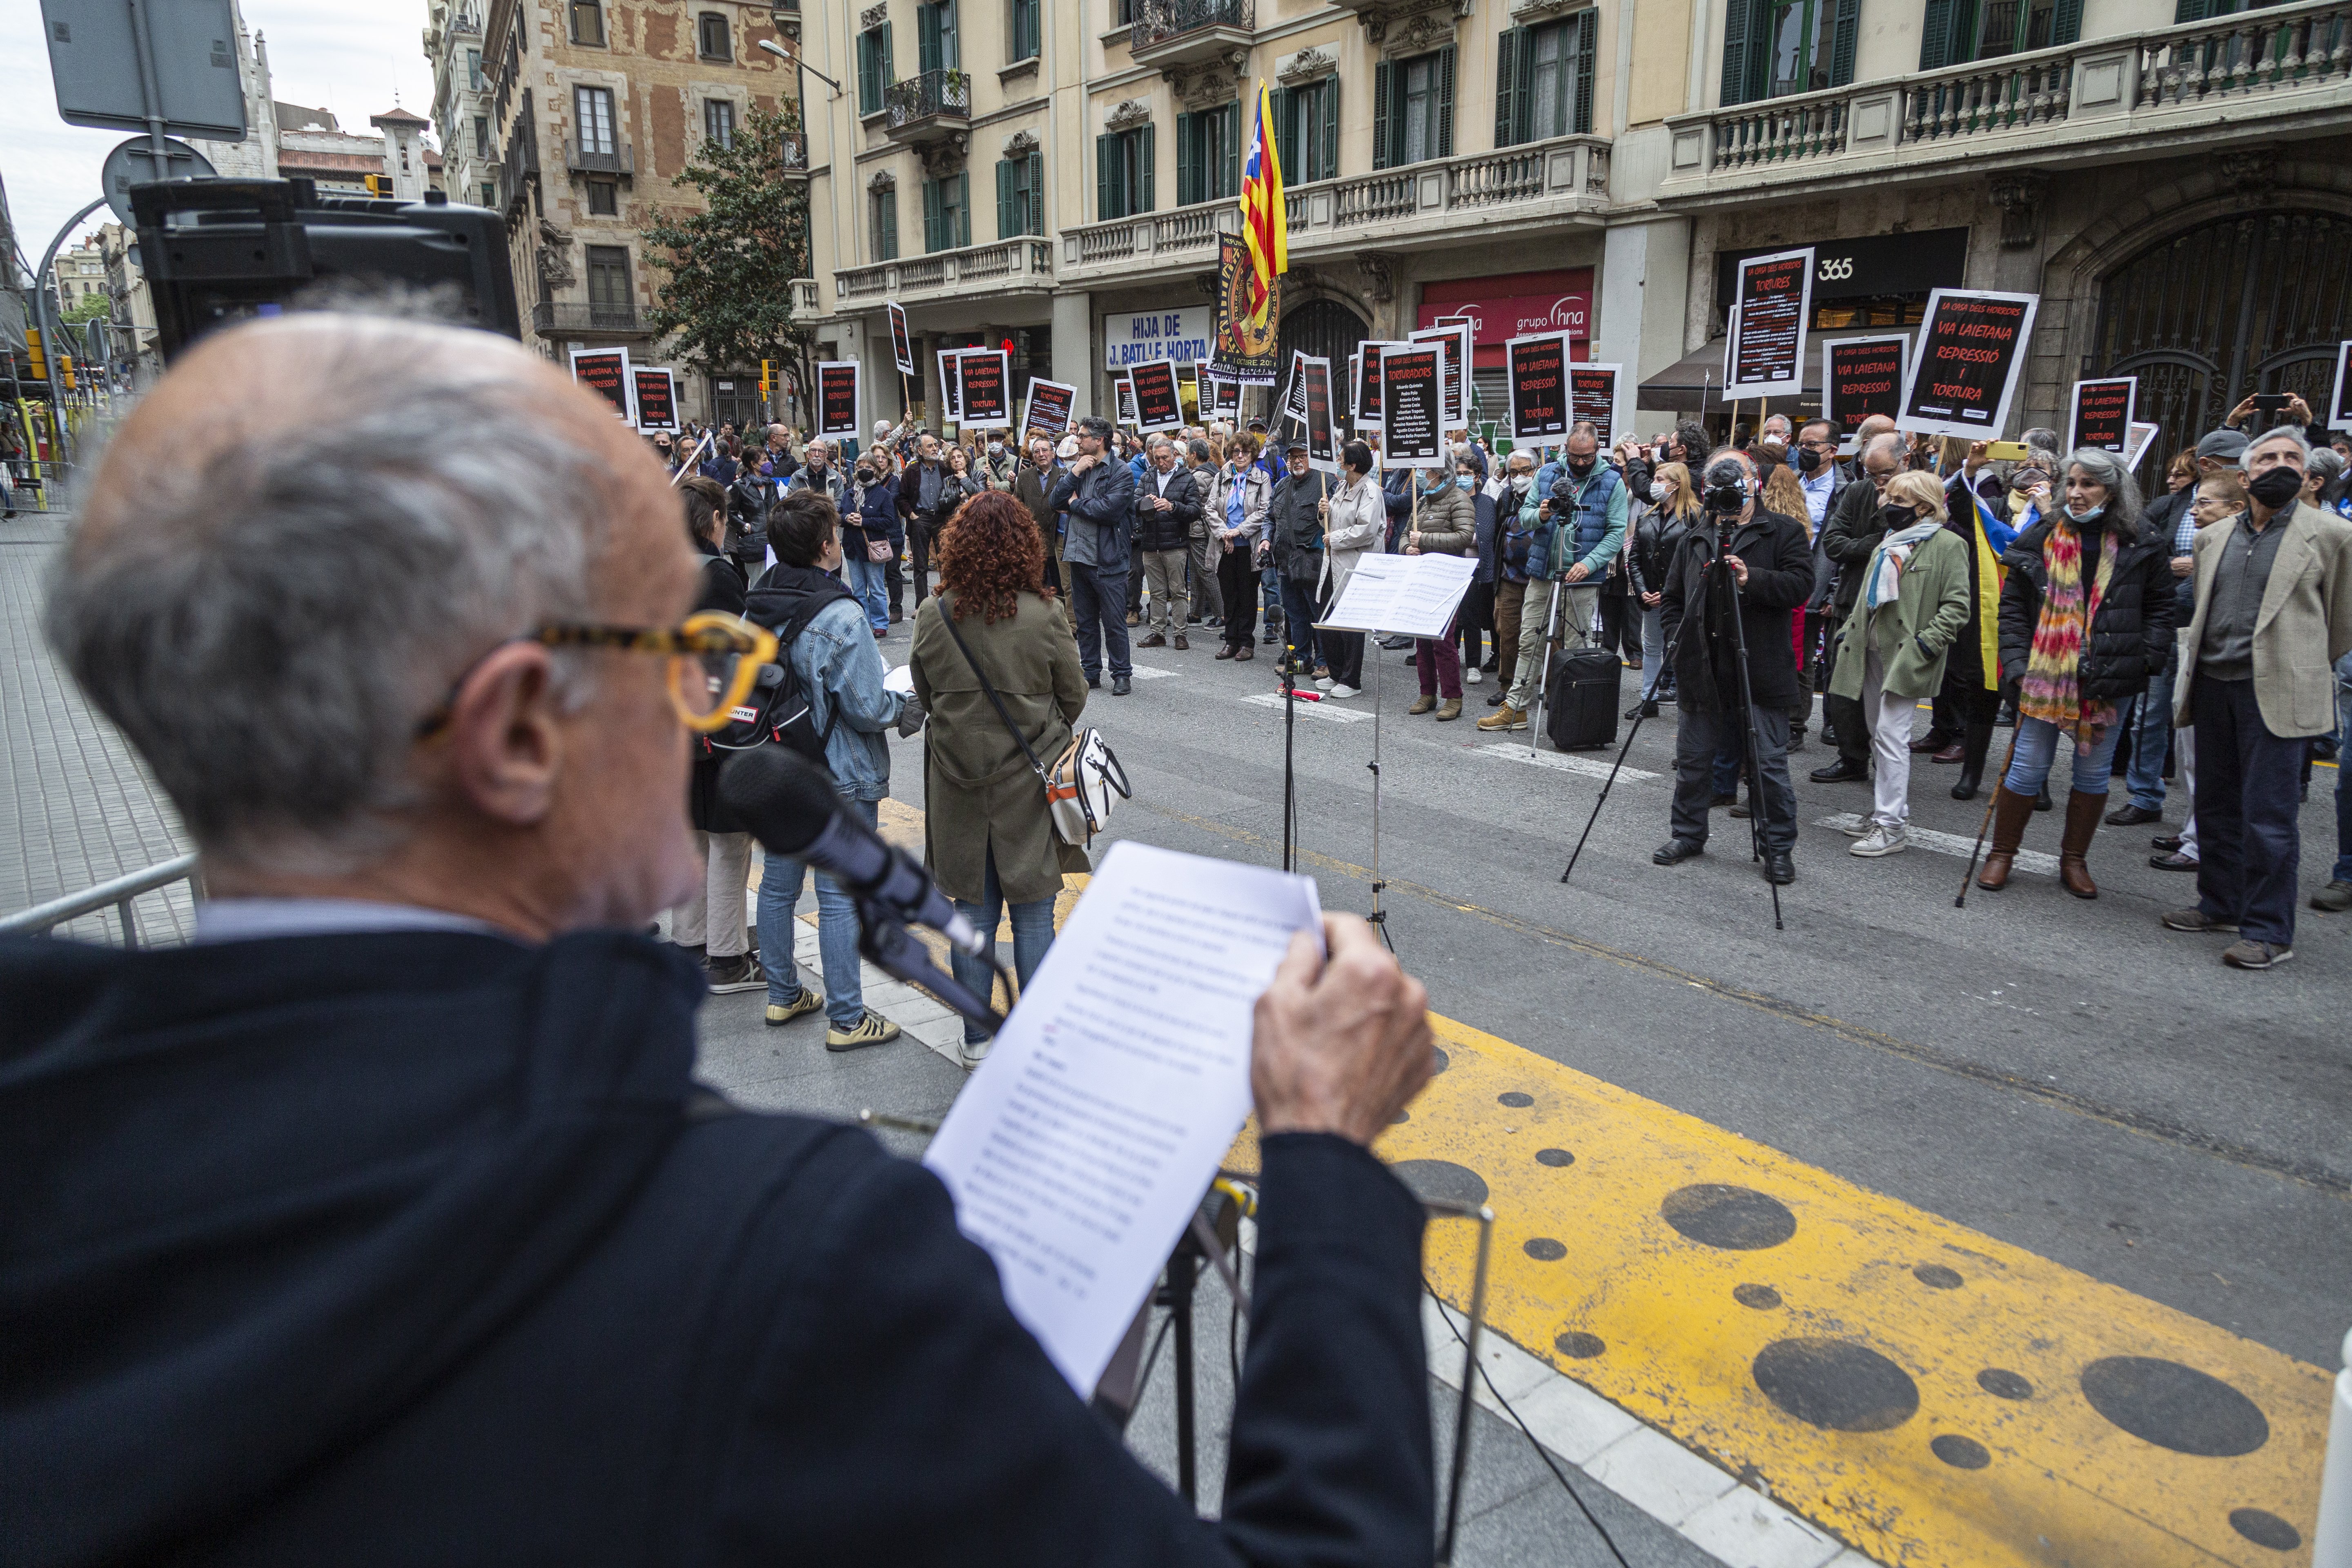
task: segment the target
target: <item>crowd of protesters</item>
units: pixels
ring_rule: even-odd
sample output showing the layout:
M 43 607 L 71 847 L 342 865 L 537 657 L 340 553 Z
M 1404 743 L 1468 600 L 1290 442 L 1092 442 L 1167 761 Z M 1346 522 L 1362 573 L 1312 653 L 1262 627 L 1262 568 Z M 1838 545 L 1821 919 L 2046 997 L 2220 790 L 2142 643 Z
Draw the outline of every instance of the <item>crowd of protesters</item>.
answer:
M 1718 445 L 1696 423 L 1608 450 L 1588 424 L 1551 448 L 1508 450 L 1456 431 L 1443 465 L 1387 468 L 1376 436 L 1347 442 L 1334 471 L 1254 421 L 1139 435 L 1089 416 L 1065 431 L 952 441 L 911 424 L 877 423 L 866 441 L 798 440 L 789 428 L 689 430 L 655 441 L 680 484 L 709 579 L 706 605 L 774 619 L 790 592 L 826 600 L 790 654 L 835 725 L 835 780 L 870 815 L 888 788 L 887 730 L 911 734 L 938 700 L 954 714 L 928 748 L 932 824 L 931 857 L 960 902 L 990 928 L 1009 909 L 1022 979 L 1049 943 L 1058 855 L 1043 821 L 1006 813 L 1033 789 L 1012 737 L 972 702 L 985 668 L 1040 743 L 1066 742 L 1091 690 L 1132 693 L 1135 648 L 1248 662 L 1267 649 L 1277 679 L 1328 702 L 1360 695 L 1368 635 L 1317 627 L 1368 552 L 1471 556 L 1474 579 L 1444 637 L 1378 639 L 1412 655 L 1419 684 L 1407 716 L 1458 721 L 1469 689 L 1494 679 L 1480 731 L 1525 731 L 1553 648 L 1600 646 L 1636 674 L 1631 720 L 1676 711 L 1675 789 L 1662 867 L 1704 854 L 1713 811 L 1753 817 L 1765 877 L 1793 881 L 1798 815 L 1789 763 L 1814 723 L 1834 753 L 1810 780 L 1869 787 L 1870 810 L 1853 816 L 1851 854 L 1877 859 L 1908 849 L 1916 764 L 1949 764 L 1953 799 L 1990 795 L 1980 889 L 2007 889 L 2036 814 L 2056 816 L 2060 885 L 2095 899 L 2089 852 L 2100 826 L 2164 826 L 2168 794 L 2179 795 L 2180 827 L 2153 839 L 2152 866 L 2197 876 L 2198 901 L 2164 917 L 2170 930 L 2235 935 L 2225 963 L 2262 970 L 2293 956 L 2298 813 L 2315 763 L 2339 752 L 2352 719 L 2352 439 L 2298 423 L 2250 432 L 2251 401 L 2169 461 L 2164 495 L 2147 502 L 2119 458 L 2028 429 L 2023 460 L 1992 460 L 1986 444 L 1776 416 Z M 825 1007 L 835 1049 L 882 1042 L 898 1031 L 858 999 L 854 910 L 818 877 L 824 995 L 759 963 L 757 936 L 779 952 L 798 875 L 763 882 L 757 931 L 719 894 L 674 919 L 675 941 L 700 943 L 716 989 L 768 988 L 772 1023 Z M 942 594 L 957 630 L 917 637 L 914 695 L 886 690 L 880 642 Z M 729 831 L 703 769 L 691 801 L 715 890 L 740 879 L 749 841 Z M 2313 908 L 2352 911 L 2352 795 L 2337 776 L 2338 860 Z

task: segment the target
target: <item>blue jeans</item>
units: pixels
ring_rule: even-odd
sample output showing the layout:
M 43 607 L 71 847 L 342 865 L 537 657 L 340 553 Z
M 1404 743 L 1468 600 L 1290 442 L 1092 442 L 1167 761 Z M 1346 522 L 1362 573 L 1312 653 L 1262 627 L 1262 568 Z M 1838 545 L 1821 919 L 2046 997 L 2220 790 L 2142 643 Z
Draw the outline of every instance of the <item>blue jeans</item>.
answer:
M 1310 671 L 1318 663 L 1323 662 L 1315 626 L 1316 608 L 1312 584 L 1286 577 L 1280 578 L 1280 597 L 1285 621 L 1285 645 L 1297 649 L 1303 671 Z
M 819 871 L 814 877 L 819 912 L 820 953 L 828 1020 L 839 1030 L 854 1029 L 865 1014 L 858 947 L 859 927 L 854 899 L 839 889 L 829 876 Z M 767 854 L 758 896 L 757 921 L 772 1005 L 790 1005 L 803 993 L 794 955 L 793 910 L 799 901 L 805 868 L 802 862 Z M 845 806 L 859 813 L 869 827 L 878 825 L 877 803 L 845 800 Z
M 2145 809 L 2160 809 L 2167 795 L 2163 772 L 2170 741 L 2174 676 L 2165 675 L 2153 678 L 2147 690 L 2138 700 L 2134 727 L 2134 746 L 2126 777 L 2130 802 Z
M 1109 670 L 1115 679 L 1132 675 L 1128 630 L 1124 620 L 1128 574 L 1124 569 L 1108 574 L 1099 568 L 1065 561 L 1065 566 L 1070 581 L 1070 608 L 1083 671 L 1089 682 L 1100 679 L 1107 643 Z
M 2298 863 L 2301 771 L 2310 742 L 2272 734 L 2261 718 L 2252 680 L 2220 680 L 2200 673 L 2194 676 L 2193 704 L 2198 775 L 2195 805 L 2200 858 L 2198 874 L 2200 910 L 2212 919 L 2236 923 L 2246 939 L 2282 947 L 2293 945 Z
M 2015 744 L 2015 755 L 2003 783 L 2012 795 L 2038 795 L 2052 773 L 2060 739 L 2059 728 L 2046 721 L 2020 716 Z M 2070 787 L 2075 793 L 2105 795 L 2108 793 L 2114 755 L 2122 731 L 2119 724 L 2107 727 L 2097 745 L 2085 751 L 2078 746 L 2074 754 Z
M 861 553 L 845 557 L 845 584 L 865 609 L 870 626 L 877 631 L 885 631 L 889 624 L 888 616 L 887 563 L 864 559 Z
M 952 973 L 960 982 L 984 997 L 992 988 L 996 951 L 995 933 L 1005 909 L 992 850 L 987 853 L 982 899 L 978 902 L 953 900 L 956 910 L 974 925 L 989 942 L 985 958 L 973 958 L 958 950 L 950 950 Z M 1024 994 L 1054 939 L 1054 899 L 1048 898 L 1009 905 L 1014 952 L 1014 973 Z M 990 1037 L 991 1032 L 966 1019 L 963 1038 L 973 1044 Z

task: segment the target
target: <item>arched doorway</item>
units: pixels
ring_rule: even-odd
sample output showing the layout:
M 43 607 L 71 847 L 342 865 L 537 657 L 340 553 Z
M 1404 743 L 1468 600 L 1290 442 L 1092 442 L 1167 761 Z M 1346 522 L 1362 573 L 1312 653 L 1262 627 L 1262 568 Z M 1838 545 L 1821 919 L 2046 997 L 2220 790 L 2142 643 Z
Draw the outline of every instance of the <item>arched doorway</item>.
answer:
M 2169 456 L 2221 423 L 2231 408 L 2252 393 L 2297 393 L 2317 410 L 2331 390 L 2335 345 L 2352 333 L 2352 271 L 2342 265 L 2344 248 L 2352 239 L 2352 220 L 2324 213 L 2273 211 L 2231 216 L 2186 231 L 2141 252 L 2103 280 L 2094 374 L 2138 376 L 2138 417 L 2161 426 L 2139 469 L 2143 487 L 2155 495 Z
M 1285 377 L 1294 352 L 1331 361 L 1336 383 L 1345 378 L 1348 359 L 1369 334 L 1366 323 L 1340 300 L 1319 298 L 1302 304 L 1284 314 L 1278 332 L 1278 363 Z

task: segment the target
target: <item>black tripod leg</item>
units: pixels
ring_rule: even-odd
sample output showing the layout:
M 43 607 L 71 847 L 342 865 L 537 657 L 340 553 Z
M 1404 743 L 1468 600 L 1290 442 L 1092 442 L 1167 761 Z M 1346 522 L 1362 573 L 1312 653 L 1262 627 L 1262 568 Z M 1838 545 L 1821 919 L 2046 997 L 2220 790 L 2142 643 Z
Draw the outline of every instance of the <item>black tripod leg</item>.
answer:
M 1737 665 L 1748 740 L 1750 804 L 1751 843 L 1756 858 L 1765 863 L 1777 931 L 1784 930 L 1778 882 L 1771 879 L 1769 863 L 1765 858 L 1768 801 L 1763 788 L 1760 748 L 1761 731 L 1753 698 L 1748 655 L 1735 581 L 1731 589 L 1731 623 L 1734 634 Z
M 1560 879 L 1564 883 L 1568 881 L 1628 754 L 1646 714 L 1637 710 L 1636 716 L 1580 837 Z M 1660 656 L 1662 665 L 1670 670 L 1683 637 L 1692 625 L 1692 618 L 1686 616 L 1677 626 L 1675 637 L 1668 640 Z M 1702 563 L 1699 601 L 1703 610 L 1706 602 L 1712 562 Z

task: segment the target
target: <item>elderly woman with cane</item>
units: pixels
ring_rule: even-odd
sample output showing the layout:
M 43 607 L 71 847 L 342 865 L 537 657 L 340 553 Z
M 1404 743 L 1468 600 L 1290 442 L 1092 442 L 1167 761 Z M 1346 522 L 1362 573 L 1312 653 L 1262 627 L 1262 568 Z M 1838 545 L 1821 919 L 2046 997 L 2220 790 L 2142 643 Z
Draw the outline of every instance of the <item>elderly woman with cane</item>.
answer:
M 1994 891 L 2007 887 L 2035 797 L 2049 778 L 2061 739 L 2073 742 L 2074 754 L 2061 854 L 2061 881 L 2078 899 L 2098 897 L 2087 867 L 2087 851 L 2105 807 L 2122 706 L 2139 694 L 2172 656 L 2174 613 L 2168 538 L 2152 538 L 2139 528 L 2141 507 L 2137 483 L 2116 456 L 2084 447 L 2066 459 L 2063 500 L 2055 510 L 2019 534 L 2002 558 L 2007 574 L 2000 603 L 2000 649 L 2003 685 L 2014 691 L 2019 716 L 2009 763 L 1990 805 L 1992 847 L 1975 885 Z

